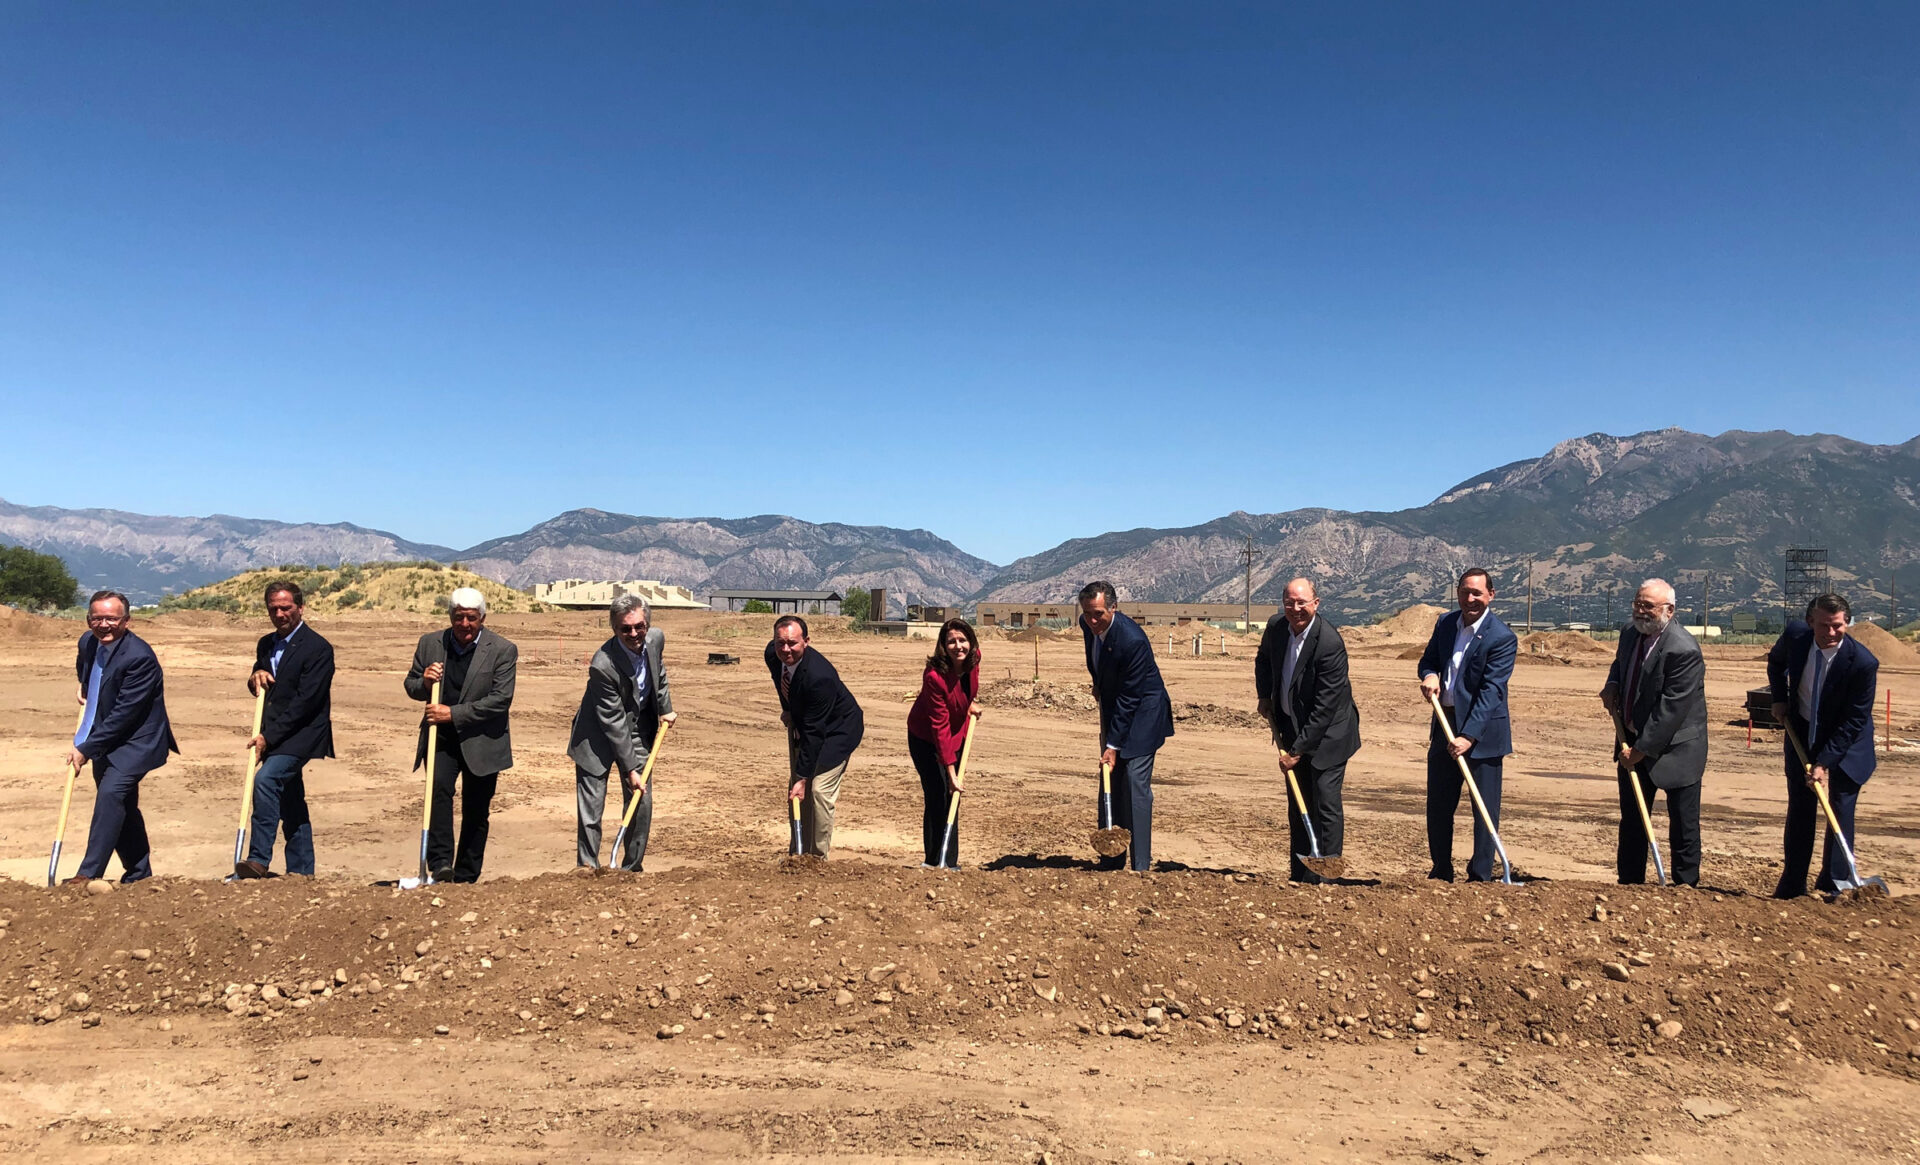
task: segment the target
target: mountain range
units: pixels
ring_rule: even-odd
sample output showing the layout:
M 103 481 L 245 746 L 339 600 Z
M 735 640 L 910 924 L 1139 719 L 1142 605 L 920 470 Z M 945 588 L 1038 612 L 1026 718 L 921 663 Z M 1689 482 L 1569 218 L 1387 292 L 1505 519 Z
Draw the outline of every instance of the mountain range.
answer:
M 1787 546 L 1825 547 L 1833 581 L 1869 613 L 1886 613 L 1890 572 L 1920 555 L 1920 438 L 1886 447 L 1823 434 L 1727 432 L 1714 437 L 1670 428 L 1621 437 L 1599 433 L 1562 442 L 1544 455 L 1480 473 L 1419 507 L 1383 513 L 1309 509 L 1261 514 L 1238 511 L 1191 528 L 1114 531 L 1072 540 L 1000 568 L 925 530 L 807 522 L 776 515 L 734 519 L 641 517 L 588 509 L 571 510 L 525 531 L 459 551 L 349 524 L 304 524 L 229 517 L 179 518 L 0 504 L 0 540 L 61 555 L 85 587 L 116 585 L 145 600 L 280 562 L 451 560 L 514 587 L 562 578 L 652 578 L 694 589 L 887 587 L 896 610 L 906 597 L 940 603 L 1061 600 L 1094 576 L 1111 579 L 1125 599 L 1241 602 L 1247 591 L 1249 546 L 1253 601 L 1273 603 L 1290 577 L 1314 577 L 1329 611 L 1349 620 L 1445 597 L 1456 574 L 1470 563 L 1490 568 L 1508 613 L 1531 586 L 1543 619 L 1598 621 L 1621 613 L 1619 591 L 1654 573 L 1675 581 L 1690 617 L 1711 589 L 1712 608 L 1778 612 Z

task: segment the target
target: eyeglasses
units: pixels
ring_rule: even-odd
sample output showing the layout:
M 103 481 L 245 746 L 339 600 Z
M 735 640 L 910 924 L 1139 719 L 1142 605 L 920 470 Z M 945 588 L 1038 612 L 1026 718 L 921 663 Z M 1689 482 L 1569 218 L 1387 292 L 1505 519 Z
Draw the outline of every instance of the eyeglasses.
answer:
M 107 626 L 116 625 L 127 621 L 127 616 L 88 616 L 87 623 L 94 626 Z
M 645 635 L 649 629 L 648 625 L 644 624 L 638 625 L 624 625 L 616 629 L 617 633 L 622 636 L 635 635 Z
M 1672 607 L 1671 603 L 1635 600 L 1631 606 L 1635 611 L 1652 611 Z

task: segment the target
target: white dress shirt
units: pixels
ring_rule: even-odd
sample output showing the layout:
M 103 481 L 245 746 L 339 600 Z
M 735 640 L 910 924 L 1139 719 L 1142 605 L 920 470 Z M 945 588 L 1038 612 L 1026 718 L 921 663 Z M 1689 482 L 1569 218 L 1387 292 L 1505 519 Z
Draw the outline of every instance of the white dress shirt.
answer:
M 1484 611 L 1481 616 L 1470 624 L 1463 617 L 1457 630 L 1452 652 L 1446 667 L 1440 700 L 1444 706 L 1451 708 L 1461 701 L 1464 694 L 1460 686 L 1463 657 L 1474 641 L 1486 616 Z
M 1831 673 L 1834 659 L 1844 638 L 1832 648 L 1820 648 L 1816 645 L 1809 655 L 1802 677 L 1797 699 L 1797 710 L 1802 719 L 1812 725 L 1816 687 L 1814 680 L 1815 667 L 1819 668 L 1819 689 L 1823 690 L 1827 680 Z M 1815 653 L 1824 658 L 1819 663 L 1814 660 Z
M 636 709 L 645 709 L 650 699 L 647 662 L 644 649 L 637 653 L 627 648 L 623 640 L 619 645 L 629 659 L 636 690 Z
M 1280 679 L 1280 706 L 1289 719 L 1294 719 L 1294 712 L 1291 700 L 1291 691 L 1299 657 L 1303 649 L 1305 640 L 1317 622 L 1317 615 L 1301 633 L 1290 637 Z

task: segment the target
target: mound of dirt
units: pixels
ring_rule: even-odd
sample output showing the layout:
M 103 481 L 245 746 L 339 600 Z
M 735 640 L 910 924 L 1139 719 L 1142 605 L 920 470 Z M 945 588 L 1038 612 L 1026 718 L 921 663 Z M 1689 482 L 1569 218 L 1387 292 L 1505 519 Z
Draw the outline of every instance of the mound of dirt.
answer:
M 1920 652 L 1911 644 L 1898 638 L 1878 625 L 1862 621 L 1854 623 L 1848 633 L 1865 647 L 1879 660 L 1884 662 L 1911 664 L 1920 661 Z
M 1274 1039 L 1290 1047 L 1423 1040 L 1500 1052 L 1524 1040 L 1567 1060 L 1571 1072 L 1604 1072 L 1606 1060 L 1654 1054 L 1736 1066 L 1830 1057 L 1870 1073 L 1920 1075 L 1907 966 L 1920 910 L 1909 898 L 1833 906 L 1691 892 L 1536 883 L 1525 887 L 1301 887 L 1259 876 L 1168 870 L 1149 878 L 1032 867 L 933 875 L 844 861 L 797 863 L 786 877 L 773 857 L 726 868 L 584 878 L 562 874 L 406 891 L 294 877 L 216 886 L 162 878 L 102 895 L 0 882 L 0 1012 L 8 1023 L 120 1027 L 180 1014 L 230 1026 L 234 1040 L 308 1047 L 314 1038 L 531 1039 L 589 1047 L 614 1036 L 703 1041 L 839 1057 L 922 1038 L 1065 1044 L 1106 1036 L 1201 1050 Z
M 86 630 L 85 625 L 77 621 L 37 615 L 8 606 L 0 605 L 0 641 L 31 642 L 76 639 Z
M 1054 711 L 1063 711 L 1078 718 L 1098 714 L 1098 703 L 1085 685 L 1063 685 L 1042 680 L 1036 683 L 1029 680 L 1004 679 L 983 683 L 977 699 L 983 707 Z
M 1226 727 L 1238 729 L 1257 729 L 1263 732 L 1268 731 L 1268 723 L 1254 711 L 1213 704 L 1177 703 L 1172 708 L 1172 717 L 1178 724 L 1206 727 Z
M 1423 640 L 1431 636 L 1436 621 L 1448 612 L 1447 608 L 1426 604 L 1415 604 L 1373 625 L 1369 630 L 1394 637 L 1417 636 Z
M 1519 637 L 1519 658 L 1537 662 L 1547 662 L 1578 666 L 1606 666 L 1611 660 L 1615 651 L 1611 645 L 1601 643 L 1580 632 L 1560 632 L 1540 631 Z

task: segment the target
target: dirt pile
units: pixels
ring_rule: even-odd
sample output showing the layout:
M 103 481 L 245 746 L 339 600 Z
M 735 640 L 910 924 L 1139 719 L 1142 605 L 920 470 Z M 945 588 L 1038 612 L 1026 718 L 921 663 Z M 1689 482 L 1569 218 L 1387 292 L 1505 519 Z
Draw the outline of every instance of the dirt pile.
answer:
M 1577 666 L 1605 666 L 1610 663 L 1614 653 L 1613 645 L 1600 642 L 1583 633 L 1575 631 L 1539 631 L 1520 637 L 1518 658 L 1536 662 L 1545 662 Z
M 82 622 L 32 614 L 10 606 L 0 605 L 0 642 L 47 642 L 61 640 L 77 640 L 87 629 Z
M 1151 878 L 1090 873 L 1038 856 L 956 876 L 834 861 L 788 871 L 776 863 L 635 877 L 559 875 L 407 891 L 294 879 L 221 886 L 160 879 L 95 897 L 79 887 L 50 892 L 15 882 L 0 887 L 0 1004 L 11 1022 L 95 1025 L 184 1012 L 233 1023 L 236 1038 L 284 1042 L 336 1035 L 468 1039 L 503 1036 L 593 1038 L 599 1032 L 774 1046 L 887 1047 L 922 1038 L 1055 1041 L 1105 1036 L 1187 1045 L 1256 1040 L 1301 1044 L 1452 1040 L 1499 1049 L 1527 1040 L 1577 1060 L 1656 1053 L 1768 1063 L 1810 1056 L 1883 1072 L 1920 1075 L 1920 1007 L 1909 962 L 1920 909 L 1901 899 L 1838 907 L 1688 892 L 1534 884 L 1527 887 L 1302 887 L 1251 875 L 1169 870 Z
M 1426 604 L 1415 604 L 1373 625 L 1369 630 L 1392 637 L 1403 637 L 1414 636 L 1424 640 L 1430 636 L 1438 619 L 1448 613 L 1447 608 Z
M 977 698 L 983 707 L 1065 712 L 1078 719 L 1098 715 L 1098 704 L 1085 684 L 1058 684 L 1043 680 L 1000 679 L 983 683 Z
M 1883 663 L 1897 665 L 1912 665 L 1920 663 L 1920 653 L 1914 645 L 1898 638 L 1878 625 L 1862 621 L 1853 624 L 1848 633 Z

